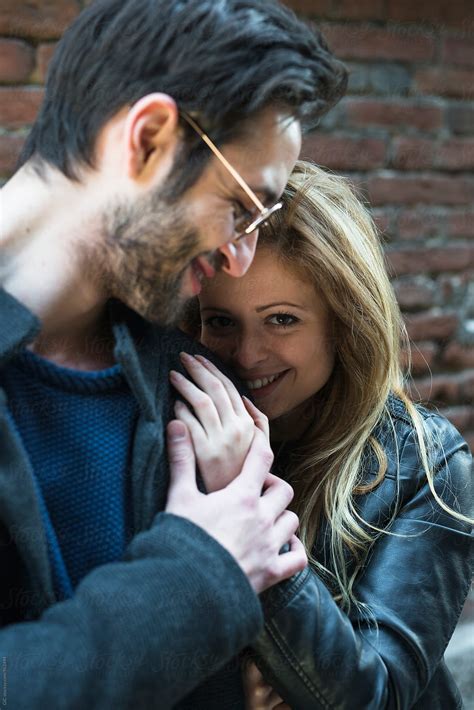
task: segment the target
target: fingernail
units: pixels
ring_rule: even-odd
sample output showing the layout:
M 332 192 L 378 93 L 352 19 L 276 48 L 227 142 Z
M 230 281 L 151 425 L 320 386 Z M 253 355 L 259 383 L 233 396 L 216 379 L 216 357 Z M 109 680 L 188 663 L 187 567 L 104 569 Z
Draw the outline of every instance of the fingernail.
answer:
M 187 362 L 192 362 L 193 360 L 193 359 L 189 354 L 184 352 L 180 352 L 179 357 L 180 355 L 181 360 L 183 360 Z
M 210 361 L 202 355 L 196 354 L 194 357 L 198 360 L 203 362 L 204 363 L 209 363 Z
M 176 441 L 184 439 L 186 435 L 186 429 L 185 424 L 179 421 L 175 420 L 170 422 L 168 426 L 168 436 L 171 441 Z

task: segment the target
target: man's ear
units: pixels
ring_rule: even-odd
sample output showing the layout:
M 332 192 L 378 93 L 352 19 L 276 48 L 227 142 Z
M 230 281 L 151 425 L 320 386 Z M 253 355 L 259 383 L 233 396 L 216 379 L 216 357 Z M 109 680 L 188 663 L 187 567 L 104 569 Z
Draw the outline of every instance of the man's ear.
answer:
M 126 157 L 128 176 L 133 179 L 139 180 L 146 179 L 154 174 L 161 163 L 163 170 L 167 172 L 173 157 L 178 137 L 178 125 L 179 117 L 177 105 L 173 98 L 166 94 L 160 93 L 153 93 L 143 97 L 132 106 L 128 113 L 125 124 Z

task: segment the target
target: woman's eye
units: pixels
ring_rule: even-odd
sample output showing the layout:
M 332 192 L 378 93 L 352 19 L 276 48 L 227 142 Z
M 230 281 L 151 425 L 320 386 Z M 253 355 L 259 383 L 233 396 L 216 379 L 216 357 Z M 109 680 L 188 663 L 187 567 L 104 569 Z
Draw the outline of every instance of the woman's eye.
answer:
M 298 318 L 290 314 L 286 313 L 278 313 L 270 316 L 267 322 L 271 323 L 272 325 L 276 325 L 282 327 L 287 327 L 295 324 L 299 322 Z
M 223 330 L 228 329 L 234 325 L 233 320 L 225 316 L 213 316 L 204 320 L 204 325 L 211 329 L 216 330 Z

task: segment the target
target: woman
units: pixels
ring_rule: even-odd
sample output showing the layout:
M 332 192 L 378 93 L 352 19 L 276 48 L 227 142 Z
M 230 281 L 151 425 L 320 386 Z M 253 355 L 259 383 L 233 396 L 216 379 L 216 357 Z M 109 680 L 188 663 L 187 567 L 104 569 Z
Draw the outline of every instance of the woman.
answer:
M 204 358 L 182 359 L 195 384 L 173 373 L 172 382 L 194 410 L 179 402 L 175 413 L 190 429 L 198 463 L 215 464 L 205 483 L 212 490 L 224 486 L 237 474 L 253 435 L 254 422 L 265 430 L 265 415 L 269 418 L 276 473 L 289 480 L 296 493 L 291 507 L 300 517 L 299 535 L 306 548 L 310 565 L 302 574 L 266 592 L 262 599 L 267 624 L 252 650 L 260 671 L 245 663 L 248 708 L 424 708 L 444 710 L 461 706 L 460 696 L 442 657 L 455 626 L 470 584 L 472 566 L 470 454 L 464 441 L 444 417 L 412 404 L 405 390 L 400 363 L 401 346 L 407 348 L 405 328 L 385 270 L 382 252 L 372 221 L 343 178 L 332 176 L 306 162 L 298 164 L 283 195 L 284 207 L 262 230 L 254 263 L 242 279 L 232 279 L 222 274 L 205 284 L 199 298 L 201 341 L 235 369 L 250 390 L 256 405 L 241 400 L 228 380 Z

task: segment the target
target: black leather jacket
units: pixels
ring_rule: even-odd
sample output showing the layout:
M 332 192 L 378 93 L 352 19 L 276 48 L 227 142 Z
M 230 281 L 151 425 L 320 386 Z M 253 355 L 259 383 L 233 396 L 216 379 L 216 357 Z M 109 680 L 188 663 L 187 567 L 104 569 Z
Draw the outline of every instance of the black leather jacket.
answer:
M 278 585 L 263 596 L 266 626 L 253 646 L 257 662 L 266 678 L 293 709 L 368 710 L 422 708 L 429 710 L 449 710 L 462 707 L 460 695 L 443 660 L 443 654 L 455 627 L 471 581 L 473 557 L 471 528 L 445 512 L 434 500 L 420 462 L 413 427 L 401 401 L 391 397 L 390 406 L 394 430 L 388 425 L 380 429 L 378 436 L 388 455 L 388 470 L 382 483 L 357 501 L 364 520 L 383 528 L 395 512 L 395 518 L 389 529 L 391 534 L 383 534 L 373 546 L 366 564 L 354 587 L 355 597 L 370 608 L 372 620 L 368 620 L 354 610 L 349 616 L 341 612 L 320 578 L 308 569 L 288 582 Z M 434 440 L 435 483 L 436 491 L 449 506 L 471 516 L 472 490 L 471 458 L 466 444 L 451 424 L 439 415 L 420 409 L 426 426 Z M 317 543 L 317 554 L 325 557 L 325 536 L 322 530 Z M 367 476 L 375 475 L 375 467 Z

